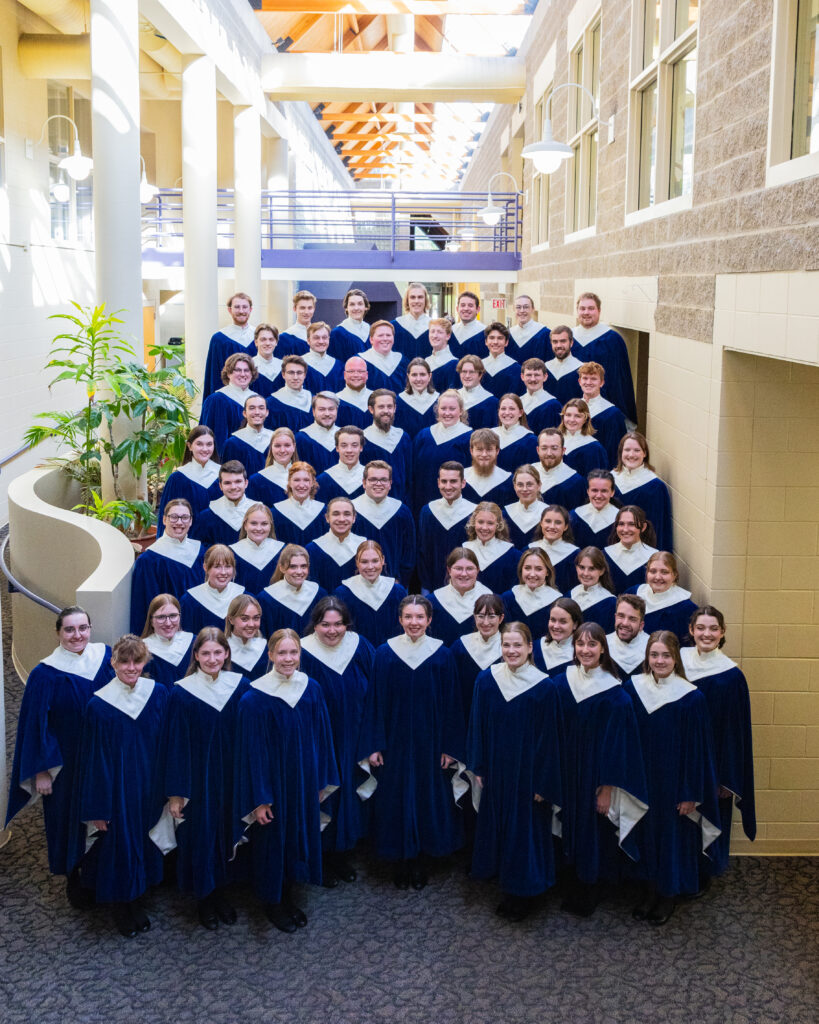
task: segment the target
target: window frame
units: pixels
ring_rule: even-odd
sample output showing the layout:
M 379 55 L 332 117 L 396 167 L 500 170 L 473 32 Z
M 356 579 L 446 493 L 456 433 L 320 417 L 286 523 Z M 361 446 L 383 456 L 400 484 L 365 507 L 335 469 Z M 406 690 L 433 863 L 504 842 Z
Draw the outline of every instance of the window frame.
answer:
M 48 180 L 47 199 L 49 207 L 51 241 L 66 246 L 91 249 L 94 245 L 93 194 L 93 171 L 81 182 L 76 181 L 65 171 L 58 168 L 59 162 L 65 157 L 71 155 L 74 134 L 74 130 L 63 116 L 48 123 L 46 130 L 46 141 L 48 149 Z M 47 79 L 47 94 L 53 89 L 64 90 L 65 109 L 52 110 L 50 95 L 47 100 L 49 117 L 58 114 L 64 114 L 74 120 L 84 155 L 92 153 L 90 99 L 78 92 L 74 87 L 56 79 Z M 69 198 L 64 202 L 57 201 L 52 194 L 52 188 L 59 180 L 68 185 L 70 192 Z M 88 105 L 87 118 L 78 118 L 77 99 Z M 59 229 L 59 219 L 65 224 L 64 235 Z M 58 141 L 56 147 L 52 150 L 52 140 L 56 137 Z
M 564 242 L 570 242 L 594 235 L 596 231 L 599 176 L 600 124 L 588 95 L 581 89 L 570 89 L 568 93 L 568 122 L 571 134 L 567 142 L 575 151 L 566 168 L 565 233 Z M 569 52 L 569 82 L 585 86 L 594 96 L 594 85 L 600 86 L 601 74 L 601 44 L 597 48 L 597 70 L 595 76 L 594 59 L 595 55 L 594 36 L 598 33 L 598 43 L 602 41 L 602 10 L 598 7 L 571 46 Z M 600 100 L 599 94 L 594 100 L 599 114 Z M 592 193 L 594 194 L 594 210 L 590 209 Z M 583 121 L 584 115 L 588 110 L 589 116 Z M 591 141 L 596 135 L 596 145 Z
M 532 204 L 532 218 L 530 223 L 531 237 L 530 250 L 534 252 L 543 251 L 549 248 L 551 223 L 550 210 L 551 193 L 550 188 L 550 175 L 537 171 L 533 163 L 531 184 Z M 543 138 L 547 106 L 553 92 L 553 83 L 550 82 L 545 88 L 539 100 L 535 105 L 535 129 L 533 137 L 538 140 Z

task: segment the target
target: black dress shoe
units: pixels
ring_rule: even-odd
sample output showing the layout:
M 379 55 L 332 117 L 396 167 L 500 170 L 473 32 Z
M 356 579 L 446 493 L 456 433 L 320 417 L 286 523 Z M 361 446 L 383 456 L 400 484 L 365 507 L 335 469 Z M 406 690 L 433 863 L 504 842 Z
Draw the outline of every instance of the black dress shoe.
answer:
M 674 897 L 661 897 L 647 915 L 646 919 L 648 923 L 654 926 L 661 926 L 665 924 L 673 914 L 676 906 L 676 901 Z
M 264 906 L 265 914 L 269 922 L 279 930 L 286 933 L 292 933 L 296 931 L 298 926 L 283 903 L 273 904 L 269 903 Z
M 286 906 L 292 920 L 298 928 L 302 928 L 306 926 L 308 922 L 305 912 L 291 902 L 287 902 Z
M 529 898 L 512 895 L 508 897 L 508 911 L 504 916 L 511 922 L 520 922 L 530 915 L 532 908 L 532 902 Z
M 394 871 L 393 879 L 395 887 L 401 890 L 405 890 L 409 888 L 410 882 L 410 872 L 408 867 L 405 862 L 402 862 L 400 866 Z
M 82 886 L 80 879 L 80 874 L 79 867 L 75 867 L 67 877 L 66 886 L 66 894 L 68 902 L 74 909 L 85 910 L 92 908 L 95 904 L 95 899 L 93 891 Z
M 126 903 L 114 903 L 112 906 L 112 914 L 115 925 L 120 934 L 129 939 L 135 937 L 137 933 L 137 929 L 130 910 L 130 905 Z
M 561 905 L 561 909 L 581 918 L 590 917 L 594 912 L 598 903 L 596 887 L 592 885 L 577 882 L 571 889 Z
M 357 872 L 343 854 L 336 853 L 333 857 L 332 862 L 333 871 L 340 880 L 346 883 L 351 883 L 357 880 Z
M 411 868 L 410 875 L 410 882 L 411 886 L 414 890 L 419 891 L 426 887 L 428 883 L 428 874 L 426 870 L 423 866 L 417 864 Z
M 649 914 L 656 903 L 658 898 L 656 893 L 652 887 L 644 885 L 642 888 L 640 902 L 633 908 L 632 917 L 636 920 L 641 921 L 646 920 Z
M 510 897 L 505 895 L 496 908 L 495 912 L 498 917 L 507 918 L 511 910 Z
M 217 915 L 220 922 L 226 925 L 232 925 L 236 923 L 237 919 L 237 913 L 234 907 L 229 903 L 224 894 L 224 890 L 215 890 L 212 896 L 213 903 Z
M 213 894 L 202 900 L 198 901 L 197 912 L 199 921 L 202 926 L 208 930 L 214 931 L 218 929 L 219 921 L 213 895 Z
M 150 920 L 137 899 L 130 903 L 130 912 L 135 926 L 138 932 L 146 932 L 150 930 L 151 926 Z
M 332 889 L 337 887 L 339 883 L 339 879 L 336 873 L 331 855 L 325 855 L 322 860 L 322 887 Z

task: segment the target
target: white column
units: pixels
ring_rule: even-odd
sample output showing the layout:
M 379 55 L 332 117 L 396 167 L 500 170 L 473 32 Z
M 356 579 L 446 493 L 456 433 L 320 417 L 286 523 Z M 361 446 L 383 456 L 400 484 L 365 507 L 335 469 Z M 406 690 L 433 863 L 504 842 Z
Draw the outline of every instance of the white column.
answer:
M 255 306 L 262 306 L 261 285 L 261 129 L 259 113 L 253 108 L 245 107 L 234 110 L 234 221 L 235 290 L 245 292 L 251 296 Z M 254 310 L 253 322 L 258 322 L 260 313 Z
M 139 147 L 140 141 L 138 1 L 134 0 L 91 0 L 91 72 L 95 235 L 97 303 L 105 302 L 108 311 L 123 310 L 121 331 L 134 343 L 138 353 L 142 352 L 141 224 Z
M 182 76 L 183 219 L 184 247 L 185 347 L 188 374 L 201 388 L 209 340 L 219 324 L 217 242 L 216 84 L 214 63 L 206 56 L 187 57 Z
M 267 320 L 284 331 L 294 320 L 291 298 L 291 285 L 288 281 L 268 280 L 266 293 Z M 267 189 L 274 191 L 287 191 L 289 187 L 289 156 L 287 139 L 275 138 L 268 141 L 267 182 Z M 282 214 L 273 224 L 274 237 L 273 248 L 291 248 L 293 244 L 292 240 L 276 241 L 275 236 L 276 229 L 289 230 L 289 220 Z

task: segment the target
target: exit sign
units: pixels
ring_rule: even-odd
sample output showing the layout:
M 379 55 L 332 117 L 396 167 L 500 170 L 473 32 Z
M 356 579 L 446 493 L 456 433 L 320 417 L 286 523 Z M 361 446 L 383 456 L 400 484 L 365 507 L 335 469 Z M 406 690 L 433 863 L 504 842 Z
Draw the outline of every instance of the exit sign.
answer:
M 492 299 L 492 308 L 496 310 L 504 310 L 506 303 L 505 297 Z

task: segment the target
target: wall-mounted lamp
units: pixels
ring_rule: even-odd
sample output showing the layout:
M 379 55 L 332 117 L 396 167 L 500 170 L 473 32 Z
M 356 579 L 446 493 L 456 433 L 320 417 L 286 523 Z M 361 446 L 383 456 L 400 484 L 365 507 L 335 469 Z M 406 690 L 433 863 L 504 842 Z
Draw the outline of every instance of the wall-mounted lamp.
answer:
M 592 94 L 587 88 L 579 83 L 568 82 L 557 86 L 550 95 L 546 105 L 545 114 L 544 134 L 541 141 L 527 145 L 522 151 L 523 158 L 532 159 L 536 170 L 545 174 L 551 174 L 559 168 L 563 161 L 571 158 L 574 151 L 571 146 L 554 140 L 550 114 L 551 104 L 555 94 L 562 89 L 572 87 L 580 89 L 588 96 L 592 105 L 593 116 L 597 116 L 599 125 L 609 127 L 609 144 L 614 140 L 614 115 L 607 121 L 600 120 L 599 112 Z
M 63 169 L 75 180 L 83 180 L 88 177 L 93 167 L 93 160 L 83 155 L 81 150 L 76 123 L 68 115 L 56 114 L 47 118 L 43 125 L 38 145 L 42 142 L 45 136 L 48 124 L 52 120 L 61 118 L 67 120 L 73 127 L 74 133 L 72 154 L 61 159 L 58 164 L 59 169 Z
M 65 203 L 69 201 L 71 194 L 71 190 L 69 185 L 65 180 L 60 180 L 53 183 L 50 187 L 50 193 L 54 201 L 60 203 Z
M 492 227 L 496 226 L 501 220 L 504 214 L 504 208 L 500 206 L 493 204 L 491 191 L 492 185 L 496 178 L 501 177 L 509 177 L 513 182 L 515 186 L 515 193 L 521 194 L 518 188 L 516 179 L 512 175 L 507 172 L 498 172 L 491 177 L 488 187 L 487 205 L 476 212 L 486 225 Z
M 140 201 L 143 205 L 151 202 L 160 190 L 157 187 L 149 183 L 147 179 L 146 168 L 144 158 L 140 153 L 140 159 L 142 167 L 140 186 Z

